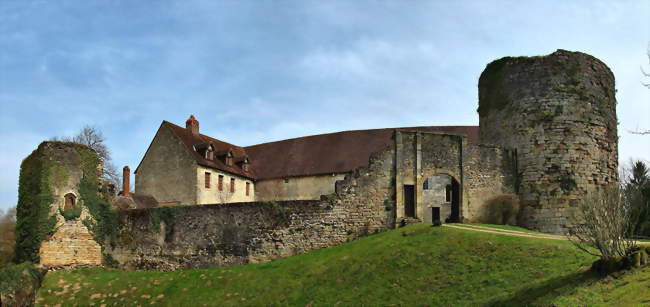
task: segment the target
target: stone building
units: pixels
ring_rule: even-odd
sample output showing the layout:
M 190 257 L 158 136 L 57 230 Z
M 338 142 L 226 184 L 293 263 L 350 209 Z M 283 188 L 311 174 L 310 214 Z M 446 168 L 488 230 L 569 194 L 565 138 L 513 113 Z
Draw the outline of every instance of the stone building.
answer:
M 487 202 L 501 194 L 518 194 L 522 201 L 520 224 L 542 231 L 561 233 L 569 226 L 568 217 L 575 201 L 591 189 L 617 182 L 617 137 L 613 74 L 603 63 L 584 53 L 559 50 L 551 55 L 539 57 L 504 58 L 488 64 L 479 81 L 479 126 L 415 127 L 347 131 L 303 137 L 245 147 L 236 146 L 199 133 L 198 122 L 192 115 L 187 121 L 185 129 L 164 120 L 136 172 L 136 191 L 152 195 L 161 202 L 179 203 L 185 205 L 252 201 L 315 200 L 328 195 L 336 195 L 336 184 L 361 167 L 367 167 L 371 156 L 388 149 L 394 152 L 390 162 L 394 168 L 392 195 L 386 202 L 396 207 L 395 216 L 397 222 L 404 218 L 425 221 L 436 219 L 443 221 L 477 221 L 487 214 Z
M 184 128 L 163 120 L 135 173 L 135 193 L 129 193 L 129 167 L 124 167 L 124 190 L 118 195 L 101 201 L 101 162 L 91 150 L 75 143 L 45 142 L 22 162 L 18 206 L 17 257 L 50 266 L 95 265 L 108 260 L 119 267 L 162 270 L 259 262 L 335 245 L 409 222 L 489 222 L 491 217 L 545 232 L 564 233 L 572 224 L 571 215 L 577 201 L 588 192 L 617 183 L 617 129 L 614 76 L 604 63 L 584 53 L 559 50 L 547 56 L 504 58 L 489 63 L 479 79 L 479 126 L 425 126 L 347 131 L 309 136 L 243 147 L 224 142 L 200 133 L 198 120 L 190 115 Z

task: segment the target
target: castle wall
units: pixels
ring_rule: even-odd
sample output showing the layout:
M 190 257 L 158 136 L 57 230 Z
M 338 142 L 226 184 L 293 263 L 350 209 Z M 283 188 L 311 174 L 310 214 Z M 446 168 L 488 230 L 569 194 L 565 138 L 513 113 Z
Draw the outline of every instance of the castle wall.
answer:
M 224 172 L 219 171 L 215 169 L 198 166 L 196 169 L 196 182 L 197 204 L 209 204 L 235 202 L 250 202 L 255 200 L 255 185 L 252 180 L 239 176 Z M 210 183 L 208 188 L 206 188 L 206 173 L 210 173 Z M 234 192 L 231 192 L 231 179 L 235 178 Z M 222 189 L 219 191 L 219 176 L 222 176 Z M 246 196 L 246 184 L 249 183 L 249 192 Z
M 344 179 L 345 174 L 335 174 L 333 175 L 321 175 L 297 177 L 262 180 L 256 182 L 256 201 L 285 200 L 319 200 L 321 195 L 327 195 L 335 193 L 335 182 Z
M 43 242 L 39 250 L 40 258 L 40 264 L 47 267 L 78 266 L 97 266 L 102 264 L 101 246 L 93 239 L 93 236 L 83 224 L 80 219 L 65 221 L 58 226 L 54 234 Z
M 570 218 L 578 200 L 589 191 L 618 182 L 617 124 L 614 76 L 606 65 L 594 57 L 582 53 L 559 50 L 551 55 L 540 57 L 504 58 L 490 63 L 481 75 L 479 83 L 480 142 L 500 145 L 517 151 L 519 185 L 518 190 L 524 210 L 522 215 L 524 226 L 545 232 L 564 233 L 571 224 Z
M 405 187 L 407 185 L 413 185 L 415 193 L 416 218 L 422 220 L 431 215 L 430 205 L 425 200 L 423 194 L 423 184 L 427 178 L 435 174 L 446 174 L 455 178 L 462 186 L 462 147 L 461 143 L 466 142 L 466 138 L 462 136 L 449 134 L 411 131 L 397 131 L 395 136 L 396 142 L 396 179 L 395 177 L 397 192 L 396 199 L 397 203 L 396 216 L 396 222 L 407 217 Z
M 176 269 L 254 263 L 337 245 L 362 236 L 392 228 L 394 224 L 393 211 L 390 200 L 394 197 L 393 183 L 394 173 L 394 150 L 391 148 L 372 156 L 369 167 L 359 169 L 345 179 L 336 183 L 337 197 L 320 200 L 306 200 L 271 202 L 233 203 L 196 206 L 186 206 L 120 211 L 120 225 L 110 253 L 122 268 L 172 270 Z
M 82 221 L 87 220 L 92 223 L 95 221 L 88 209 L 80 191 L 83 177 L 94 189 L 90 193 L 98 193 L 98 178 L 102 171 L 97 154 L 84 145 L 66 142 L 43 142 L 21 165 L 20 191 L 17 219 L 18 244 L 16 249 L 21 261 L 35 261 L 46 267 L 93 265 L 101 265 L 101 248 Z
M 516 178 L 515 169 L 515 157 L 513 152 L 495 146 L 477 145 L 469 144 L 465 147 L 464 158 L 464 185 L 466 205 L 464 217 L 466 222 L 486 222 L 489 214 L 488 210 L 492 210 L 488 204 L 491 199 L 499 195 L 515 193 Z
M 157 132 L 143 159 L 137 169 L 135 177 L 135 189 L 136 193 L 152 195 L 158 202 L 167 202 L 180 201 L 181 205 L 197 204 L 197 164 L 186 148 L 178 139 L 169 128 L 161 126 Z

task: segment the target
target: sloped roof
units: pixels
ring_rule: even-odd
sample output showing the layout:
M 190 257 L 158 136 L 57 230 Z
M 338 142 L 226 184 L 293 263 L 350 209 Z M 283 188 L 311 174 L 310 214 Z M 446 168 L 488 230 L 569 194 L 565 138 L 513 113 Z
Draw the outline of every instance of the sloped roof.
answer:
M 213 138 L 202 134 L 195 135 L 189 130 L 166 121 L 163 121 L 162 126 L 169 128 L 181 141 L 186 146 L 197 162 L 200 165 L 221 170 L 248 178 L 255 179 L 256 177 L 254 171 L 249 167 L 249 171 L 245 171 L 240 167 L 236 165 L 230 166 L 227 165 L 217 157 L 219 152 L 226 152 L 231 149 L 235 158 L 247 156 L 244 148 L 228 143 Z M 204 144 L 206 143 L 210 143 L 214 146 L 215 156 L 215 160 L 208 160 L 194 149 L 194 145 Z
M 469 143 L 478 143 L 479 126 L 425 126 L 423 127 L 409 127 L 347 131 L 303 137 L 255 145 L 243 148 L 250 157 L 251 169 L 255 171 L 258 179 L 267 179 L 311 175 L 339 173 L 348 172 L 358 167 L 368 166 L 370 154 L 381 151 L 390 146 L 394 130 L 434 132 L 460 134 L 467 135 Z
M 392 137 L 395 130 L 433 132 L 437 132 L 466 135 L 470 143 L 477 144 L 479 139 L 479 126 L 431 126 L 391 128 L 347 131 L 302 137 L 244 147 L 237 146 L 202 134 L 193 134 L 190 130 L 163 120 L 161 125 L 171 130 L 187 148 L 199 165 L 217 169 L 252 179 L 269 179 L 313 175 L 319 175 L 348 172 L 360 167 L 368 165 L 371 154 L 382 151 L 392 144 Z M 247 156 L 250 161 L 250 166 L 246 172 L 239 163 L 229 166 L 217 157 L 232 150 L 234 162 L 241 162 Z M 213 145 L 215 153 L 215 160 L 208 160 L 195 150 L 195 146 L 204 147 L 209 143 Z

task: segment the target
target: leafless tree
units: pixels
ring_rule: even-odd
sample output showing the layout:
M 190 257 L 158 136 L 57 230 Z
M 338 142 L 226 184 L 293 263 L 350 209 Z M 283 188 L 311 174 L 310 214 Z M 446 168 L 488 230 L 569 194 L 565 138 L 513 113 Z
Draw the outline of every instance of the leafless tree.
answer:
M 630 133 L 637 134 L 645 135 L 649 135 L 650 134 L 650 130 L 641 130 L 637 129 L 634 131 L 630 131 Z M 640 67 L 642 74 L 648 79 L 650 79 L 650 73 L 645 71 L 642 66 Z M 648 44 L 646 55 L 647 53 L 648 59 L 649 64 L 650 62 L 650 41 Z M 642 81 L 643 86 L 644 86 L 650 89 L 650 82 L 646 83 Z
M 641 71 L 643 75 L 647 78 L 650 78 L 650 73 L 646 72 L 643 68 L 644 67 L 641 67 Z M 647 51 L 648 61 L 650 64 L 650 41 L 648 44 Z M 645 87 L 650 88 L 650 82 L 646 83 L 643 83 L 642 81 L 642 83 Z
M 12 260 L 14 252 L 15 240 L 16 207 L 11 207 L 5 214 L 1 208 L 0 211 L 0 268 L 7 264 Z
M 86 145 L 87 146 L 97 153 L 103 164 L 104 168 L 103 175 L 103 179 L 110 182 L 115 185 L 116 190 L 121 190 L 121 174 L 114 165 L 112 161 L 110 152 L 105 143 L 106 140 L 101 131 L 94 126 L 86 125 L 75 135 L 72 138 L 68 137 L 56 137 L 51 140 L 58 141 L 64 141 L 77 143 Z
M 568 239 L 577 247 L 585 252 L 605 260 L 611 260 L 625 257 L 636 244 L 633 238 L 637 210 L 632 205 L 628 195 L 618 187 L 614 186 L 589 193 L 579 202 L 574 219 L 574 224 L 567 235 Z

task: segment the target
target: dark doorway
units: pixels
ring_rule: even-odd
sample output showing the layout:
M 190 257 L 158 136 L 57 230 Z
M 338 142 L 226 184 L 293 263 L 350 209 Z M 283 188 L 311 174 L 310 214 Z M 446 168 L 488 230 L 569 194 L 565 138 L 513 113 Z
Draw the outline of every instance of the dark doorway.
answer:
M 415 195 L 414 186 L 412 185 L 404 185 L 404 195 L 405 215 L 408 217 L 415 217 Z
M 432 207 L 432 223 L 434 224 L 441 221 L 440 218 L 440 207 Z
M 460 221 L 460 194 L 459 183 L 452 176 L 451 185 L 451 209 L 450 222 L 455 223 L 461 222 Z

